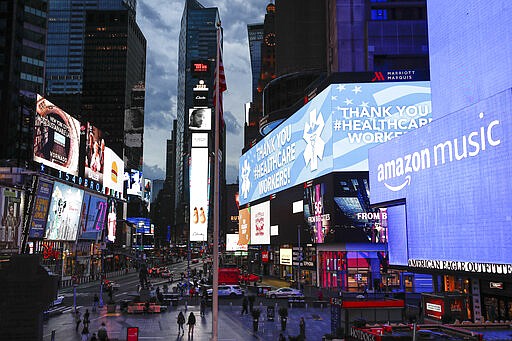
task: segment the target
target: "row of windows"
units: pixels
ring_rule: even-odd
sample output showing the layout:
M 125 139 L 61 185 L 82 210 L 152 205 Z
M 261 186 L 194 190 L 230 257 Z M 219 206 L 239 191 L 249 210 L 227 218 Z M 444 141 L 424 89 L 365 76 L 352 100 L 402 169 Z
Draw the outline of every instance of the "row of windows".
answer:
M 22 56 L 22 62 L 30 64 L 37 66 L 43 67 L 44 65 L 44 61 L 38 59 L 32 58 L 26 56 Z
M 38 16 L 44 18 L 46 18 L 47 15 L 46 12 L 41 11 L 37 9 L 27 6 L 24 7 L 25 12 Z
M 43 84 L 43 78 L 36 76 L 24 73 L 21 73 L 20 76 L 21 79 L 41 84 Z

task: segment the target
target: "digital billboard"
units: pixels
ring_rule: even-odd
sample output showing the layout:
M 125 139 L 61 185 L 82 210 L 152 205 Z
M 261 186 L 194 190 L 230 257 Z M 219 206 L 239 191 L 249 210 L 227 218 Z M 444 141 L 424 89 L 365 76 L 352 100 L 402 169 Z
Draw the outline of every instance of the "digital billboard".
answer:
M 303 210 L 305 218 L 309 227 L 310 235 L 310 240 L 314 243 L 323 243 L 326 235 L 330 234 L 331 216 L 327 211 L 324 202 L 327 203 L 328 198 L 325 197 L 326 191 L 326 187 L 325 183 L 320 183 L 316 184 L 311 184 L 305 187 L 304 190 Z
M 56 169 L 73 175 L 78 176 L 79 155 L 80 143 L 80 122 L 52 103 L 39 95 L 37 95 L 37 104 L 35 117 L 33 154 L 35 161 Z
M 54 185 L 47 222 L 47 226 L 45 234 L 45 239 L 52 240 L 63 240 L 72 241 L 76 240 L 80 221 L 83 195 L 84 191 L 80 189 L 63 184 L 59 182 L 55 182 Z
M 149 179 L 144 179 L 144 183 L 143 198 L 144 201 L 147 206 L 147 210 L 150 211 L 151 200 L 152 194 L 152 181 Z
M 22 231 L 22 204 L 21 191 L 8 188 L 2 188 L 2 201 L 0 206 L 2 210 L 0 229 L 0 247 L 3 249 L 18 249 L 21 243 Z
M 103 183 L 104 163 L 105 159 L 104 155 L 105 151 L 105 143 L 104 136 L 103 132 L 94 126 L 90 123 L 87 123 L 86 131 L 86 135 L 85 162 L 85 168 L 84 175 L 85 177 L 98 182 L 101 184 Z
M 428 269 L 462 271 L 477 273 L 512 274 L 512 235 L 509 230 L 512 213 L 510 203 L 512 169 L 510 165 L 512 158 L 512 121 L 509 114 L 512 95 L 507 91 L 439 119 L 424 127 L 371 149 L 369 155 L 370 165 L 371 203 L 386 206 L 398 202 L 405 203 L 401 212 L 388 212 L 390 264 L 407 262 L 408 266 Z
M 39 178 L 35 197 L 34 208 L 33 208 L 31 224 L 29 235 L 29 239 L 42 239 L 44 236 L 47 222 L 47 218 L 49 210 L 52 192 L 53 192 L 53 182 L 42 179 L 44 178 Z
M 250 244 L 262 245 L 266 245 L 270 244 L 270 200 L 250 207 L 251 223 L 251 235 Z
M 248 245 L 246 244 L 241 244 L 243 245 L 238 244 L 239 242 L 239 235 L 237 234 L 226 234 L 226 251 L 248 251 Z
M 207 239 L 208 216 L 209 202 L 209 165 L 208 148 L 191 148 L 190 169 L 190 241 L 206 241 Z
M 211 108 L 193 108 L 189 110 L 189 126 L 188 126 L 190 130 L 211 130 L 212 112 Z
M 238 244 L 241 245 L 246 245 L 250 242 L 251 234 L 251 221 L 250 208 L 244 208 L 239 211 L 239 239 Z
M 129 172 L 125 172 L 125 180 L 127 183 L 127 188 L 126 193 L 129 195 L 133 195 L 137 196 L 142 197 L 143 193 L 143 177 L 142 172 L 139 171 L 132 168 Z
M 429 123 L 431 118 L 430 82 L 426 81 L 398 82 L 335 84 L 329 86 L 276 128 L 249 150 L 241 156 L 239 164 L 240 192 L 240 205 L 245 204 L 293 186 L 335 171 L 368 171 L 368 149 Z
M 80 225 L 79 239 L 97 240 L 103 230 L 107 214 L 107 202 L 105 198 L 85 192 L 83 198 Z
M 104 168 L 103 187 L 114 191 L 118 194 L 117 197 L 123 197 L 124 191 L 123 177 L 124 173 L 124 163 L 122 159 L 112 150 L 106 146 L 104 154 L 105 158 L 104 164 Z
M 108 203 L 107 224 L 107 237 L 106 239 L 111 242 L 115 242 L 116 238 L 117 220 L 117 213 L 116 202 L 114 199 L 110 198 L 107 203 Z

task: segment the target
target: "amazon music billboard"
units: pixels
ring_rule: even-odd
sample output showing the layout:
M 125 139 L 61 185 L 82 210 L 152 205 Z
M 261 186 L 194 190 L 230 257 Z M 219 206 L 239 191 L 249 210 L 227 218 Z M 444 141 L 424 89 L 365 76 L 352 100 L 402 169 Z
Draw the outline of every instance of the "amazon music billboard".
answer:
M 332 84 L 325 89 L 270 133 L 253 147 L 241 156 L 239 163 L 239 180 L 240 206 L 335 171 L 368 171 L 368 149 L 379 144 L 393 139 L 407 132 L 428 124 L 431 120 L 430 81 L 416 81 L 414 82 L 389 82 Z
M 427 126 L 416 130 L 401 137 L 375 147 L 369 150 L 371 203 L 381 206 L 393 205 L 388 208 L 387 220 L 389 235 L 390 264 L 447 271 L 462 271 L 472 273 L 512 274 L 512 236 L 510 232 L 512 212 L 510 196 L 512 192 L 512 167 L 512 119 L 510 115 L 512 96 L 510 91 L 506 91 L 434 121 Z

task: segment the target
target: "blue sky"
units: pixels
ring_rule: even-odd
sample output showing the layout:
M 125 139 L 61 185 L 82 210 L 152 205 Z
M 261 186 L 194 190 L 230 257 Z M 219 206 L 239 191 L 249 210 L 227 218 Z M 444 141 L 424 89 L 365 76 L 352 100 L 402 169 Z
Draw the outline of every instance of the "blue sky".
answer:
M 172 120 L 176 118 L 178 41 L 181 18 L 184 6 L 184 0 L 139 0 L 137 6 L 137 21 L 147 40 L 147 61 L 144 148 L 144 176 L 150 179 L 165 179 L 165 156 L 166 140 L 171 137 Z M 251 1 L 241 0 L 198 0 L 206 7 L 218 7 L 224 31 L 224 52 L 223 59 L 228 89 L 224 94 L 224 114 L 227 132 L 227 183 L 234 183 L 238 175 L 238 162 L 243 146 L 244 104 L 251 101 L 251 74 L 247 32 L 247 24 L 263 22 L 266 6 L 270 1 L 256 0 Z

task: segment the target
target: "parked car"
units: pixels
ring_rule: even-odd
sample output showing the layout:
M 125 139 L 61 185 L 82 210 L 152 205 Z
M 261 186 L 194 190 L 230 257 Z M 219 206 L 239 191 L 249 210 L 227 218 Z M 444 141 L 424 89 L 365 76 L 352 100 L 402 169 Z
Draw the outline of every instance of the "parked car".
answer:
M 303 296 L 303 293 L 299 290 L 287 287 L 283 287 L 275 290 L 268 291 L 265 293 L 265 297 L 270 298 L 282 298 L 299 297 Z
M 239 278 L 240 283 L 249 283 L 260 282 L 261 280 L 260 276 L 254 274 L 250 274 L 247 273 L 240 275 Z
M 199 258 L 195 258 L 191 260 L 191 263 L 195 264 L 199 263 Z
M 244 290 L 238 285 L 219 285 L 218 288 L 218 296 L 221 297 L 232 297 L 243 296 L 244 294 Z M 208 296 L 212 296 L 213 292 L 213 289 L 207 289 Z

